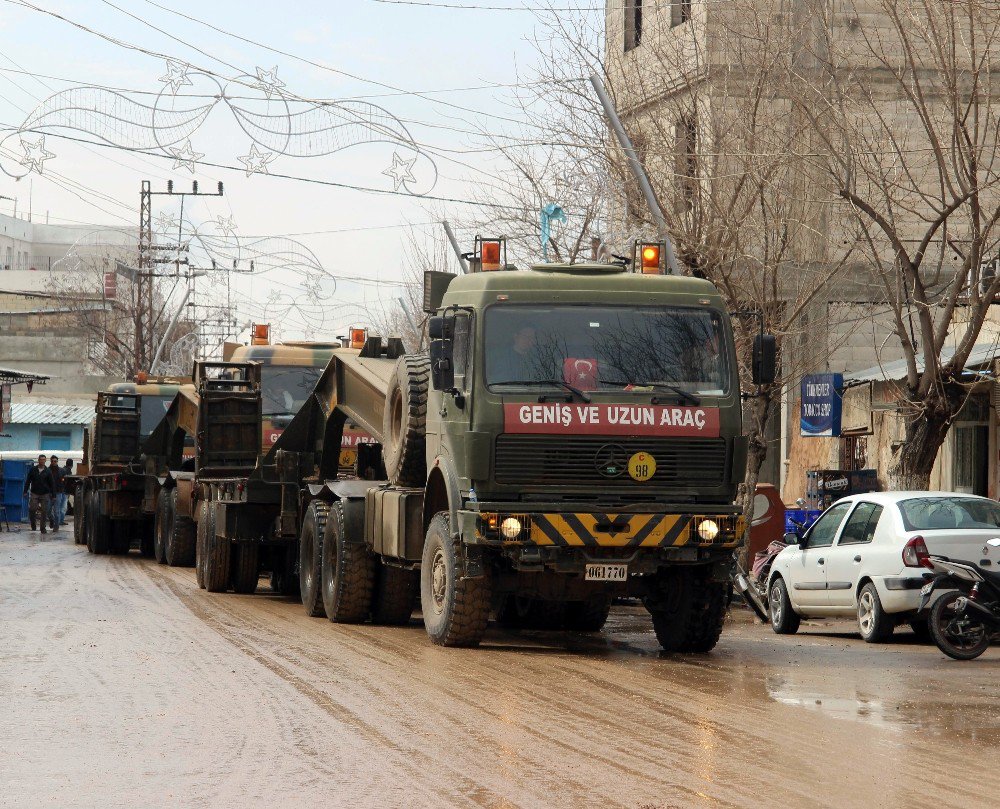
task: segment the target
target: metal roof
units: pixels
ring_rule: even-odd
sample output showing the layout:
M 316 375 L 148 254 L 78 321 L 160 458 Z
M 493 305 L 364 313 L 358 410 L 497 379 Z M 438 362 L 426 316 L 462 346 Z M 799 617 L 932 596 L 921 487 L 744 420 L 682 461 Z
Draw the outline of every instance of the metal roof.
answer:
M 889 362 L 856 372 L 848 372 L 844 374 L 844 380 L 846 387 L 870 381 L 896 381 L 904 379 L 907 373 L 907 365 L 905 359 Z M 995 357 L 1000 356 L 1000 347 L 995 340 L 989 343 L 977 344 L 973 348 L 965 365 L 965 371 L 976 369 L 990 362 Z M 955 353 L 955 346 L 946 346 L 941 349 L 940 359 L 942 364 L 947 363 Z M 917 371 L 924 371 L 923 354 L 916 357 Z
M 23 371 L 15 369 L 0 368 L 0 382 L 7 384 L 21 384 L 27 382 L 38 382 L 44 384 L 50 377 L 46 375 Z
M 74 424 L 85 425 L 90 423 L 95 414 L 95 407 L 91 405 L 87 406 L 68 404 L 38 403 L 13 403 L 11 407 L 11 424 Z

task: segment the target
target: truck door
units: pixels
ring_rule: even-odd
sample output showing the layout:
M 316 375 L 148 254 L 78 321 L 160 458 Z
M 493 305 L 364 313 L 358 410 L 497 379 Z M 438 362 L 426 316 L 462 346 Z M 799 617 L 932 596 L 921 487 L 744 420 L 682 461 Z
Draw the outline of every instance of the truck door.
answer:
M 463 468 L 473 403 L 470 395 L 473 370 L 472 364 L 474 335 L 474 321 L 471 313 L 457 310 L 454 314 L 453 349 L 454 377 L 454 391 L 441 393 L 441 419 L 440 452 L 456 461 L 458 470 Z

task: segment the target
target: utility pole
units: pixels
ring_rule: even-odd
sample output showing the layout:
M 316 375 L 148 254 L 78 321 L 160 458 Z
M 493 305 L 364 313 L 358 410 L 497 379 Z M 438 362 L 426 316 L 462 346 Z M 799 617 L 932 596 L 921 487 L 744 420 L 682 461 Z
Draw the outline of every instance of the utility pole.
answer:
M 179 277 L 182 262 L 178 256 L 173 259 L 159 259 L 154 257 L 154 248 L 152 236 L 152 196 L 181 197 L 181 219 L 176 253 L 183 251 L 185 247 L 180 243 L 183 221 L 183 206 L 186 196 L 211 196 L 222 197 L 224 193 L 223 183 L 219 181 L 215 192 L 200 192 L 198 181 L 193 181 L 191 192 L 174 191 L 173 180 L 167 180 L 167 191 L 152 191 L 150 180 L 143 180 L 141 184 L 140 205 L 139 256 L 136 278 L 135 353 L 135 369 L 151 369 L 154 353 L 158 356 L 155 334 L 157 317 L 153 309 L 155 266 L 166 263 L 174 263 Z M 187 278 L 188 286 L 185 301 L 193 292 L 195 273 L 190 273 Z M 167 329 L 173 329 L 173 321 Z M 143 309 L 147 313 L 144 321 Z
M 670 274 L 679 274 L 678 268 L 666 220 L 652 187 L 648 175 L 627 134 L 600 77 L 595 73 L 590 76 L 590 81 L 596 92 L 611 126 L 625 154 L 631 171 L 642 192 L 657 227 L 659 240 L 664 241 L 667 267 Z

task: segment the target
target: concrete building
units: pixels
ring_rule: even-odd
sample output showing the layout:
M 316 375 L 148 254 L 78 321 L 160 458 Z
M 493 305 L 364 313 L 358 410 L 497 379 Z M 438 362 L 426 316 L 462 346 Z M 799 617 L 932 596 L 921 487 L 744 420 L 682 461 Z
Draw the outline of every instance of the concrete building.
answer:
M 100 268 L 88 274 L 80 271 L 81 265 L 97 265 L 116 253 L 136 250 L 138 229 L 79 225 L 39 224 L 0 213 L 0 365 L 48 374 L 51 378 L 45 387 L 46 395 L 94 393 L 113 380 L 93 372 L 89 360 L 91 349 L 86 334 L 75 327 L 75 314 L 82 306 L 100 310 L 106 305 Z M 25 398 L 24 391 L 16 391 L 15 401 Z
M 779 484 L 786 503 L 805 494 L 807 470 L 875 468 L 884 485 L 893 440 L 899 441 L 900 415 L 887 413 L 890 391 L 898 393 L 898 362 L 904 355 L 884 301 L 886 292 L 874 281 L 866 260 L 888 260 L 861 244 L 858 258 L 851 210 L 832 193 L 806 157 L 824 154 L 825 147 L 789 99 L 790 88 L 778 86 L 761 93 L 759 79 L 774 65 L 794 65 L 799 76 L 817 68 L 816 53 L 833 41 L 849 56 L 857 47 L 858 61 L 841 65 L 885 94 L 871 114 L 871 131 L 886 123 L 910 149 L 920 150 L 923 130 L 919 117 L 893 83 L 887 66 L 862 54 L 865 31 L 872 31 L 874 41 L 886 41 L 889 65 L 893 60 L 893 32 L 877 2 L 808 0 L 736 0 L 729 2 L 607 0 L 605 15 L 607 80 L 623 121 L 645 163 L 671 226 L 691 241 L 725 220 L 708 218 L 701 207 L 706 200 L 726 209 L 729 186 L 751 160 L 774 159 L 775 188 L 783 181 L 782 168 L 795 162 L 797 182 L 779 187 L 786 200 L 780 214 L 802 227 L 781 267 L 782 304 L 790 306 L 813 287 L 821 291 L 810 296 L 794 331 L 784 335 L 783 368 L 788 382 L 779 423 L 770 425 L 768 462 L 761 479 Z M 995 395 L 983 384 L 974 386 L 960 429 L 952 429 L 932 478 L 942 488 L 973 486 L 979 493 L 1000 494 L 996 420 Z M 852 388 L 843 404 L 853 424 L 843 438 L 801 437 L 799 378 L 818 372 L 840 373 Z M 990 367 L 997 352 L 996 328 L 991 324 L 977 345 L 975 368 Z M 759 142 L 739 141 L 734 134 L 744 125 L 748 98 L 760 103 L 752 110 L 760 123 Z M 949 268 L 958 260 L 939 239 L 931 245 L 943 253 L 940 284 L 950 281 Z M 645 213 L 645 204 L 636 191 L 622 201 L 627 213 Z M 856 419 L 863 391 L 869 391 L 868 418 Z M 752 262 L 762 245 L 753 242 L 742 248 Z M 911 235 L 906 212 L 899 214 L 904 240 Z M 774 33 L 791 29 L 803 35 L 783 41 Z M 931 116 L 943 111 L 933 97 L 927 101 Z M 781 154 L 782 139 L 795 146 Z M 833 272 L 837 282 L 818 285 Z M 975 434 L 963 429 L 970 426 L 986 428 Z M 915 233 L 922 221 L 911 222 Z

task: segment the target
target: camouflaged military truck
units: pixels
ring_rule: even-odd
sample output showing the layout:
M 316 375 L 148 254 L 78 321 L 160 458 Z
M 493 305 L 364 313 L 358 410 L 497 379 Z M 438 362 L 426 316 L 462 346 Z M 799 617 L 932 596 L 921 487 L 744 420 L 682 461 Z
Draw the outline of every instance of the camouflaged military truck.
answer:
M 548 625 L 589 632 L 603 627 L 615 596 L 641 597 L 664 650 L 707 651 L 718 641 L 725 614 L 733 552 L 743 542 L 744 524 L 733 501 L 745 468 L 746 446 L 741 432 L 741 397 L 730 317 L 717 290 L 704 279 L 663 275 L 658 245 L 638 245 L 632 271 L 627 263 L 538 264 L 525 271 L 508 268 L 501 240 L 478 240 L 469 275 L 426 274 L 429 352 L 407 355 L 399 341 L 370 337 L 360 350 L 340 348 L 296 416 L 249 478 L 213 482 L 208 496 L 210 525 L 204 536 L 205 571 L 218 571 L 209 589 L 226 589 L 233 562 L 265 549 L 289 548 L 307 612 L 338 622 L 406 623 L 419 600 L 425 628 L 434 642 L 452 647 L 479 644 L 492 612 L 506 626 Z M 352 421 L 379 441 L 384 479 L 344 479 L 337 460 L 343 428 Z M 773 341 L 762 340 L 755 347 L 755 369 L 773 367 Z

